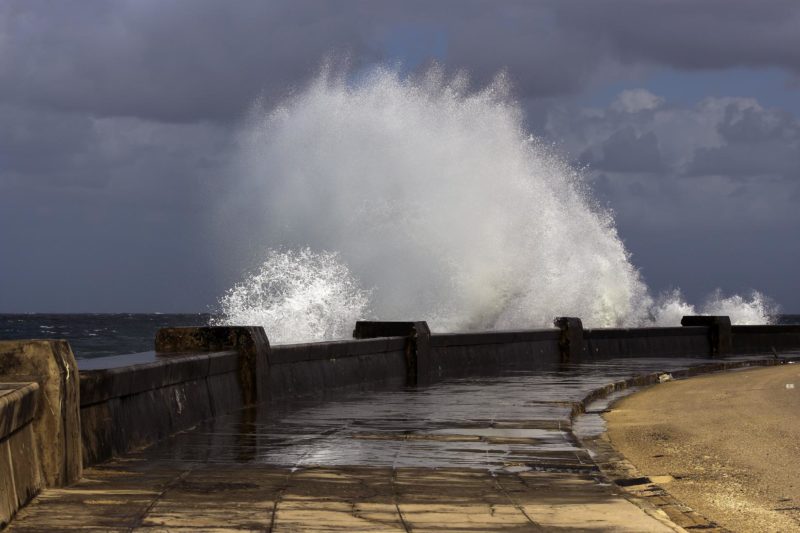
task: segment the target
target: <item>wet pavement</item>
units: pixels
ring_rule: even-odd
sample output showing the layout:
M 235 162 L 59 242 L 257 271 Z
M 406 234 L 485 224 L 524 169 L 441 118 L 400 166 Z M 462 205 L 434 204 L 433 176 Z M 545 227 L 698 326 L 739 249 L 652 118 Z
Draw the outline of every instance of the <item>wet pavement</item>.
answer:
M 211 420 L 155 446 L 86 470 L 84 479 L 72 488 L 46 491 L 12 521 L 11 531 L 48 531 L 80 528 L 119 531 L 196 529 L 270 531 L 540 531 L 545 530 L 676 531 L 663 512 L 635 505 L 602 477 L 590 455 L 573 433 L 572 419 L 584 399 L 599 388 L 643 374 L 668 373 L 717 361 L 705 359 L 639 359 L 612 360 L 579 365 L 561 371 L 520 373 L 491 378 L 451 380 L 428 387 L 339 394 L 324 401 L 309 399 L 252 408 Z M 579 431 L 597 431 L 596 420 L 588 417 Z

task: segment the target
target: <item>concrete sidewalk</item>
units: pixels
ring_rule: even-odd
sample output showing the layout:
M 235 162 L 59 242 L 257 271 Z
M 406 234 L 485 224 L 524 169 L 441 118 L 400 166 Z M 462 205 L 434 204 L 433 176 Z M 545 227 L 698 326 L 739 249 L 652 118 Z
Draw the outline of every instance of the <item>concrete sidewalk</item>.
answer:
M 520 373 L 503 377 L 448 381 L 430 387 L 344 394 L 324 401 L 310 400 L 252 408 L 210 421 L 155 446 L 86 470 L 82 481 L 71 488 L 47 490 L 16 516 L 9 531 L 52 531 L 80 529 L 109 531 L 222 530 L 279 531 L 680 531 L 656 506 L 632 503 L 617 486 L 604 479 L 589 454 L 572 433 L 572 416 L 579 402 L 601 387 L 638 375 L 712 363 L 705 359 L 626 359 L 585 364 L 555 372 Z
M 14 520 L 9 531 L 51 531 L 81 529 L 112 531 L 202 530 L 207 531 L 529 531 L 675 531 L 663 515 L 650 516 L 611 489 L 587 475 L 559 472 L 492 473 L 473 469 L 453 469 L 341 467 L 335 468 L 315 467 L 298 470 L 265 466 L 198 465 L 194 468 L 181 469 L 169 464 L 152 464 L 142 455 L 88 471 L 85 480 L 70 489 L 48 490 Z

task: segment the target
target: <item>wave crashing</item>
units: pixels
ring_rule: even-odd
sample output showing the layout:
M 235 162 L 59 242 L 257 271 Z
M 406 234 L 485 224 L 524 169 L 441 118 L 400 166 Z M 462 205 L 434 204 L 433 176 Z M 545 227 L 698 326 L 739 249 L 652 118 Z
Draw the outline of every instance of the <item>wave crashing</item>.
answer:
M 685 302 L 678 291 L 652 297 L 617 233 L 611 212 L 596 205 L 580 173 L 524 129 L 521 107 L 509 97 L 508 83 L 501 77 L 483 90 L 470 91 L 463 75 L 448 80 L 435 68 L 421 78 L 405 77 L 390 69 L 378 68 L 352 82 L 327 70 L 272 111 L 257 103 L 240 133 L 237 175 L 242 178 L 227 207 L 238 216 L 247 213 L 248 227 L 269 250 L 263 264 L 221 298 L 221 323 L 263 325 L 274 342 L 295 342 L 348 337 L 356 319 L 367 317 L 389 320 L 428 320 L 434 331 L 551 327 L 553 316 L 580 316 L 588 327 L 675 325 L 685 313 L 728 314 L 735 323 L 766 323 L 776 308 L 757 291 L 746 297 L 715 294 L 699 309 Z

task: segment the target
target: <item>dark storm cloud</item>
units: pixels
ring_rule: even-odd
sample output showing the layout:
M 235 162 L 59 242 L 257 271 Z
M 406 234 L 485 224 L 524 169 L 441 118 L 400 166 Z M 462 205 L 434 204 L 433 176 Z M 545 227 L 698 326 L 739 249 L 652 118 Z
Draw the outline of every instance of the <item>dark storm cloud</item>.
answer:
M 725 106 L 724 115 L 717 126 L 722 142 L 719 146 L 697 147 L 685 174 L 692 176 L 717 175 L 735 177 L 762 176 L 776 176 L 788 179 L 800 179 L 800 122 L 790 114 L 776 110 L 769 110 L 748 101 L 734 101 Z
M 202 176 L 209 176 L 209 170 L 219 171 L 232 139 L 230 130 L 203 123 L 191 124 L 160 123 L 125 117 L 99 118 L 76 112 L 70 113 L 5 105 L 0 107 L 0 184 L 15 184 L 35 189 L 45 187 L 109 188 L 108 193 L 112 194 L 121 188 L 138 189 L 156 186 L 160 193 L 156 202 L 165 197 L 165 192 L 175 187 L 184 187 L 190 191 L 196 188 L 188 186 Z
M 48 113 L 30 109 L 1 105 L 0 111 L 0 159 L 2 166 L 0 173 L 0 180 L 26 176 L 36 176 L 48 182 L 63 182 L 72 181 L 65 174 L 81 159 L 92 159 L 89 153 L 96 139 L 90 117 L 84 115 Z M 97 178 L 86 173 L 86 180 L 92 180 Z
M 474 85 L 483 85 L 505 70 L 532 126 L 604 175 L 597 185 L 620 215 L 622 235 L 644 235 L 644 230 L 684 232 L 679 222 L 742 224 L 796 228 L 793 206 L 800 194 L 799 124 L 793 115 L 743 99 L 711 99 L 696 106 L 677 106 L 645 90 L 628 90 L 607 108 L 588 111 L 576 108 L 570 98 L 605 83 L 622 83 L 654 68 L 701 69 L 777 67 L 791 76 L 800 73 L 800 3 L 789 1 L 600 1 L 500 2 L 455 0 L 399 2 L 295 0 L 222 2 L 217 0 L 13 1 L 0 2 L 0 250 L 15 250 L 14 255 L 0 254 L 0 310 L 201 310 L 247 266 L 238 265 L 220 275 L 215 271 L 219 245 L 205 238 L 216 221 L 209 215 L 229 181 L 238 121 L 258 96 L 270 107 L 314 76 L 326 58 L 348 59 L 352 73 L 379 62 L 402 62 L 408 70 L 423 69 L 434 59 L 449 74 L 466 69 Z M 71 268 L 56 269 L 54 254 Z M 708 221 L 708 205 L 714 205 L 716 219 Z M 725 94 L 739 96 L 736 86 Z
M 236 120 L 258 94 L 275 99 L 312 76 L 327 55 L 349 56 L 354 66 L 395 59 L 440 60 L 449 71 L 466 69 L 478 85 L 484 83 L 506 68 L 520 98 L 555 96 L 577 92 L 598 76 L 608 76 L 616 62 L 672 65 L 678 67 L 705 68 L 781 66 L 800 73 L 800 4 L 789 2 L 648 2 L 502 2 L 453 1 L 392 3 L 386 2 L 292 0 L 265 2 L 174 1 L 135 0 L 115 2 L 7 2 L 0 6 L 0 72 L 6 73 L 0 86 L 0 101 L 105 116 L 132 116 L 163 121 Z M 419 40 L 439 44 L 427 52 L 415 46 Z
M 800 223 L 797 201 L 800 196 L 800 143 L 797 118 L 780 110 L 765 108 L 754 98 L 707 98 L 695 105 L 680 105 L 640 89 L 625 91 L 605 108 L 553 108 L 546 127 L 550 137 L 559 140 L 568 154 L 579 154 L 589 164 L 586 173 L 599 200 L 614 210 L 619 231 L 646 279 L 656 291 L 678 286 L 693 299 L 703 298 L 714 287 L 745 293 L 752 288 L 764 291 L 790 310 L 800 305 L 796 293 L 797 283 L 789 273 L 800 254 L 795 232 Z M 657 146 L 660 159 L 643 157 L 653 146 Z M 608 154 L 621 165 L 607 164 Z
M 724 139 L 731 142 L 784 141 L 797 141 L 800 137 L 800 122 L 794 116 L 789 113 L 778 110 L 766 110 L 758 106 L 744 106 L 734 102 L 726 105 L 724 119 L 718 124 L 718 130 Z
M 357 50 L 359 60 L 367 54 L 361 33 L 354 31 L 358 23 L 340 4 L 321 2 L 250 2 L 186 1 L 164 2 L 140 0 L 124 2 L 12 2 L 0 7 L 4 47 L 0 48 L 0 68 L 8 74 L 0 88 L 0 100 L 105 116 L 128 116 L 171 121 L 235 119 L 258 93 L 273 95 L 312 75 L 327 52 Z
M 696 149 L 692 162 L 687 170 L 686 174 L 690 176 L 699 176 L 716 175 L 732 177 L 765 176 L 776 176 L 793 179 L 800 178 L 800 153 L 797 145 L 769 142 L 739 143 L 737 142 L 718 147 Z
M 591 151 L 584 152 L 583 161 L 594 169 L 616 172 L 657 172 L 663 170 L 662 159 L 656 136 L 652 131 L 639 135 L 629 125 L 616 131 L 599 146 L 597 151 L 600 155 L 596 155 Z
M 675 177 L 722 176 L 732 178 L 773 176 L 785 179 L 797 179 L 800 175 L 800 121 L 792 115 L 781 110 L 764 108 L 757 100 L 750 98 L 707 98 L 693 107 L 674 105 L 643 89 L 624 91 L 605 109 L 554 111 L 549 118 L 548 133 L 552 138 L 561 140 L 577 161 L 589 165 L 592 172 L 645 173 Z
M 793 0 L 758 2 L 747 0 L 666 1 L 662 0 L 602 0 L 590 2 L 567 0 L 556 3 L 557 19 L 565 28 L 594 39 L 599 46 L 608 46 L 614 56 L 625 62 L 647 62 L 692 69 L 725 68 L 741 66 L 758 68 L 770 66 L 781 67 L 800 74 L 800 4 Z
M 0 48 L 0 69 L 11 74 L 0 87 L 0 100 L 104 116 L 132 116 L 163 121 L 236 120 L 256 96 L 279 97 L 311 77 L 326 57 L 349 58 L 353 68 L 379 61 L 404 60 L 421 35 L 443 43 L 438 55 L 432 51 L 420 61 L 440 60 L 450 72 L 466 68 L 476 83 L 485 84 L 506 67 L 521 95 L 555 95 L 578 90 L 589 77 L 600 56 L 577 35 L 562 34 L 553 24 L 551 11 L 546 4 L 469 2 L 407 3 L 287 1 L 283 2 L 222 2 L 206 0 L 166 2 L 138 0 L 126 2 L 11 2 L 0 7 L 4 47 Z

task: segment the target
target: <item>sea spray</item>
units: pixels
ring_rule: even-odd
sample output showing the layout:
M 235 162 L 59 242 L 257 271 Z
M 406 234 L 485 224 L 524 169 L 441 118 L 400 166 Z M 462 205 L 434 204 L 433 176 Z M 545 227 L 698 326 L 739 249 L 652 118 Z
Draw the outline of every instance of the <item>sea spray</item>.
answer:
M 369 292 L 361 289 L 345 265 L 341 263 L 335 253 L 326 252 L 316 253 L 308 249 L 296 251 L 270 251 L 267 258 L 259 268 L 226 292 L 220 299 L 223 316 L 212 319 L 212 324 L 262 325 L 266 327 L 272 342 L 280 343 L 350 337 L 355 321 L 368 315 Z
M 470 91 L 463 76 L 448 80 L 435 68 L 421 78 L 402 76 L 392 69 L 377 68 L 353 81 L 326 71 L 272 111 L 256 104 L 240 134 L 238 166 L 233 173 L 242 179 L 233 190 L 223 217 L 247 222 L 241 229 L 251 246 L 282 247 L 301 251 L 269 252 L 263 267 L 222 298 L 223 321 L 263 324 L 272 338 L 287 341 L 347 337 L 354 321 L 368 313 L 385 320 L 428 320 L 435 331 L 551 327 L 554 315 L 580 316 L 588 327 L 677 324 L 682 314 L 696 311 L 676 293 L 653 299 L 617 234 L 611 213 L 595 204 L 579 172 L 525 131 L 521 109 L 509 96 L 508 83 L 501 77 L 484 90 Z M 757 292 L 750 299 L 717 297 L 702 310 L 724 311 L 748 322 L 764 322 L 769 308 Z M 297 275 L 306 281 L 316 277 L 313 290 L 276 290 L 271 281 Z M 339 299 L 322 305 L 315 299 L 329 283 Z M 336 254 L 318 256 L 312 251 L 335 250 Z
M 733 324 L 744 325 L 766 324 L 771 322 L 772 318 L 780 312 L 778 306 L 768 298 L 757 291 L 752 291 L 748 297 L 737 295 L 727 297 L 718 288 L 708 296 L 703 304 L 697 307 L 686 302 L 678 289 L 662 294 L 652 306 L 649 313 L 652 323 L 658 326 L 670 326 L 679 325 L 682 317 L 688 315 L 724 315 L 729 316 Z

